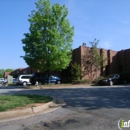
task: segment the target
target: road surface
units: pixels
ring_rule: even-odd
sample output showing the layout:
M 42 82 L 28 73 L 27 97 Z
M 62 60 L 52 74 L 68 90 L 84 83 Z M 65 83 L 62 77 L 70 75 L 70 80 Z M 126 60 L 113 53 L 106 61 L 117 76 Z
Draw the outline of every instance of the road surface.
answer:
M 47 89 L 31 90 L 13 87 L 13 88 L 9 87 L 5 88 L 6 87 L 0 87 L 0 93 L 3 94 L 36 94 L 46 95 L 53 96 L 55 97 L 64 99 L 67 104 L 63 107 L 55 111 L 49 113 L 37 115 L 37 116 L 32 117 L 24 119 L 17 120 L 5 122 L 0 123 L 0 130 L 118 130 L 118 122 L 121 118 L 125 120 L 125 121 L 129 121 L 130 119 L 130 85 L 124 86 L 123 85 L 110 87 L 111 86 L 103 86 L 105 87 L 95 86 L 85 87 L 85 85 L 80 88 L 61 88 Z M 124 129 L 125 130 L 130 129 L 130 127 L 128 128 L 122 128 L 122 130 Z

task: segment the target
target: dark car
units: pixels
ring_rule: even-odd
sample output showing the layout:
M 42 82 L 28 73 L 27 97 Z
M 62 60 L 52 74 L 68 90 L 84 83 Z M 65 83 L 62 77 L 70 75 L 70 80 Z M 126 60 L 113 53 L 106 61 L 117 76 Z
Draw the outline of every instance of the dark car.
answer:
M 121 76 L 123 75 L 117 74 L 113 74 L 106 76 L 104 79 L 100 80 L 99 80 L 98 84 L 101 85 L 110 85 L 111 86 L 117 84 L 126 84 L 126 81 L 125 77 Z
M 30 79 L 31 84 L 34 85 L 39 84 L 43 84 L 48 83 L 48 76 L 43 73 L 36 73 L 32 74 L 32 75 Z M 61 83 L 61 79 L 59 77 L 51 75 L 50 77 L 49 75 L 49 83 L 61 84 L 59 83 Z

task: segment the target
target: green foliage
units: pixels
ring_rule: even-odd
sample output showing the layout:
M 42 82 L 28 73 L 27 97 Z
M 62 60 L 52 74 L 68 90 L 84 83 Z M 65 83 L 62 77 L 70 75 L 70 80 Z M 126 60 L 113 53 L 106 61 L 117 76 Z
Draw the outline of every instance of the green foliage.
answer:
M 8 68 L 4 71 L 7 72 L 11 72 L 15 70 Z
M 0 69 L 0 78 L 3 78 L 4 72 L 12 72 L 13 70 L 14 69 L 6 68 L 8 69 L 3 70 L 5 69 Z
M 12 109 L 18 107 L 22 107 L 32 103 L 43 103 L 48 102 L 52 100 L 52 98 L 48 96 L 33 95 L 0 95 L 0 111 L 5 111 L 9 109 Z
M 91 83 L 91 80 L 89 79 L 84 79 L 82 80 L 73 80 L 73 82 L 71 83 L 76 84 L 87 84 Z
M 64 69 L 68 66 L 71 60 L 72 44 L 73 41 L 72 38 L 74 35 L 74 27 L 71 27 L 69 21 L 67 20 L 68 10 L 65 6 L 61 6 L 57 3 L 51 6 L 50 0 L 40 0 L 36 3 L 36 10 L 33 10 L 29 16 L 28 20 L 30 23 L 29 33 L 24 33 L 25 38 L 21 40 L 23 44 L 24 44 L 23 49 L 25 52 L 25 56 L 21 56 L 29 66 L 38 70 L 45 71 L 52 71 Z
M 98 83 L 98 81 L 104 79 L 104 77 L 102 76 L 101 76 L 97 77 L 97 78 L 93 80 L 93 83 Z
M 5 69 L 0 69 L 0 78 L 3 78 L 4 70 Z
M 72 72 L 72 79 L 75 80 L 80 80 L 82 75 L 81 67 L 78 63 L 74 62 L 72 65 L 71 74 Z

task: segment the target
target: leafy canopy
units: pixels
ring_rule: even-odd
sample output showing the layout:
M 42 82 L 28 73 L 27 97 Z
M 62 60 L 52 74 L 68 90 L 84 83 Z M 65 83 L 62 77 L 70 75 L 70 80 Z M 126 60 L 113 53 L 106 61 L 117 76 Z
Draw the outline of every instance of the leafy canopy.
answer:
M 13 69 L 8 68 L 4 70 L 6 71 L 4 72 L 11 72 L 15 70 Z
M 14 70 L 10 68 L 6 68 L 8 69 L 3 70 L 5 69 L 0 69 L 0 78 L 3 78 L 4 76 L 4 72 L 12 72 Z
M 74 35 L 74 27 L 71 27 L 69 22 L 67 18 L 66 18 L 68 14 L 68 10 L 65 6 L 61 6 L 57 3 L 51 6 L 51 4 L 49 0 L 40 0 L 36 3 L 36 10 L 33 10 L 29 16 L 28 20 L 30 23 L 29 33 L 24 33 L 25 38 L 21 40 L 23 44 L 24 44 L 23 49 L 25 52 L 25 56 L 21 56 L 26 62 L 28 65 L 38 70 L 46 71 L 50 71 L 59 70 L 66 68 L 69 64 L 71 60 L 72 42 L 73 42 L 72 38 Z

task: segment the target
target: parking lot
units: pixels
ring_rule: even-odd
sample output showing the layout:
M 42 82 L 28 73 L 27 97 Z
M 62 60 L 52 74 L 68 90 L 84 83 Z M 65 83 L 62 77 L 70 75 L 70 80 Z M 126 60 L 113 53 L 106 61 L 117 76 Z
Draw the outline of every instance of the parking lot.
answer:
M 63 107 L 57 110 L 50 113 L 42 114 L 29 118 L 28 118 L 21 120 L 17 120 L 8 122 L 0 123 L 0 126 L 1 130 L 6 130 L 10 129 L 17 130 L 26 130 L 24 129 L 33 130 L 42 130 L 40 129 L 50 130 L 54 129 L 55 130 L 67 130 L 65 129 L 72 130 L 70 129 L 77 130 L 111 130 L 117 130 L 118 128 L 118 122 L 120 119 L 124 119 L 126 121 L 130 120 L 130 85 L 126 85 L 104 86 L 90 86 L 82 85 L 80 86 L 67 86 L 63 88 L 56 88 L 58 87 L 51 89 L 47 88 L 39 89 L 24 89 L 17 86 L 12 87 L 0 87 L 0 93 L 3 94 L 34 94 L 47 95 L 63 99 L 66 103 L 67 104 Z

